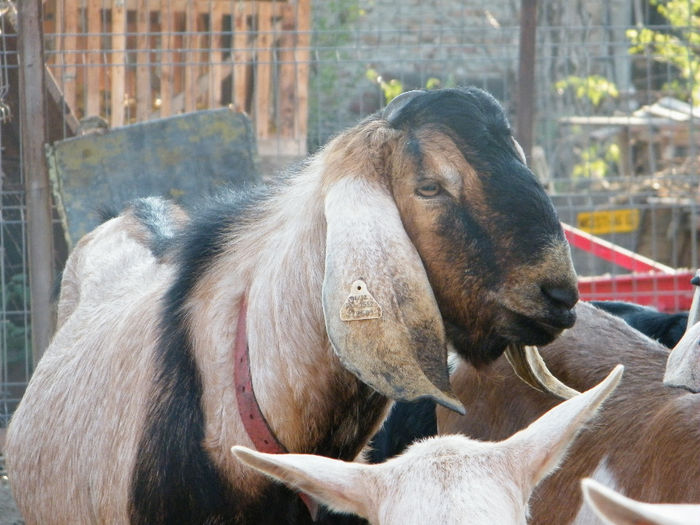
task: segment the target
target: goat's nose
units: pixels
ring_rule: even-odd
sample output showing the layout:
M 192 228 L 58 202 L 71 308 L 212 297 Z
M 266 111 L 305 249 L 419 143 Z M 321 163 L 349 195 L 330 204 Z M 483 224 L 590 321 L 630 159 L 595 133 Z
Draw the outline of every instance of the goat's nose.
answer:
M 579 299 L 578 291 L 576 287 L 568 286 L 544 285 L 541 288 L 543 294 L 555 305 L 569 310 L 573 308 Z

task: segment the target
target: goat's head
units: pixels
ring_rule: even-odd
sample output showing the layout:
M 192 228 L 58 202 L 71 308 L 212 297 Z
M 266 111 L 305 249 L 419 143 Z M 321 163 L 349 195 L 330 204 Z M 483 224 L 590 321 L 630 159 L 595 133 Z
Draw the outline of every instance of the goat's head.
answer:
M 577 283 L 567 242 L 551 201 L 527 165 L 498 102 L 484 91 L 472 88 L 409 92 L 398 97 L 380 114 L 335 139 L 326 150 L 326 215 L 328 227 L 324 305 L 327 328 L 334 346 L 346 366 L 379 391 L 396 398 L 411 399 L 428 393 L 444 404 L 455 406 L 448 398 L 449 386 L 445 362 L 445 339 L 449 339 L 461 355 L 477 365 L 494 360 L 509 346 L 546 344 L 575 322 L 574 306 L 578 298 Z M 353 282 L 365 299 L 356 300 L 370 308 L 353 320 L 337 315 L 352 295 Z M 366 364 L 367 354 L 377 353 L 387 365 Z M 395 378 L 411 365 L 416 364 L 405 382 Z M 367 340 L 374 349 L 367 352 Z
M 241 461 L 280 481 L 306 492 L 336 511 L 358 514 L 376 525 L 430 523 L 453 524 L 525 524 L 530 494 L 539 482 L 557 468 L 577 434 L 621 380 L 623 367 L 619 364 L 600 384 L 586 392 L 556 406 L 523 430 L 500 442 L 479 442 L 461 435 L 441 436 L 412 444 L 402 455 L 377 465 L 351 463 L 320 456 L 297 454 L 266 454 L 238 446 L 232 448 L 233 454 Z

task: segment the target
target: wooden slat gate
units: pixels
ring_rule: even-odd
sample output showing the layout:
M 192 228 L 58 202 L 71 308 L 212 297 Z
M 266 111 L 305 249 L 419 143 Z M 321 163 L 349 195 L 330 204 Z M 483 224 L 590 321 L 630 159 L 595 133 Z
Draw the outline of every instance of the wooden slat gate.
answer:
M 285 154 L 302 155 L 306 152 L 311 15 L 310 0 L 267 1 L 215 0 L 47 0 L 44 7 L 47 63 L 63 92 L 66 103 L 79 119 L 100 116 L 112 127 L 203 109 L 230 105 L 251 115 L 261 150 L 271 141 Z

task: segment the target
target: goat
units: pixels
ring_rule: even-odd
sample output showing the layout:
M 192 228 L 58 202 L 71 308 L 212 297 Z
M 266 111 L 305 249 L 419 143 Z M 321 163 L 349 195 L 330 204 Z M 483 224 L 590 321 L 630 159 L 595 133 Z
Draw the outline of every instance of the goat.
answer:
M 667 313 L 660 312 L 653 308 L 625 301 L 590 301 L 591 304 L 621 318 L 631 326 L 653 339 L 658 341 L 668 348 L 673 348 L 681 338 L 686 330 L 688 318 L 688 312 Z
M 581 483 L 585 501 L 605 523 L 613 525 L 697 525 L 700 521 L 700 505 L 680 504 L 652 504 L 640 502 L 626 497 L 589 478 L 584 478 Z
M 427 523 L 444 524 L 525 524 L 529 497 L 534 487 L 557 467 L 577 433 L 619 382 L 623 367 L 617 366 L 601 384 L 553 408 L 525 429 L 499 443 L 479 442 L 460 435 L 434 437 L 412 444 L 404 454 L 379 465 L 346 462 L 312 455 L 294 454 L 265 454 L 234 445 L 232 452 L 242 462 L 290 486 L 308 493 L 338 512 L 351 513 L 364 517 L 373 525 L 419 525 Z
M 593 477 L 630 497 L 650 502 L 679 503 L 700 503 L 700 484 L 693 481 L 700 479 L 700 398 L 685 391 L 664 386 L 662 380 L 668 349 L 632 328 L 623 321 L 581 301 L 576 308 L 578 317 L 576 325 L 540 351 L 552 372 L 574 388 L 581 389 L 597 383 L 615 362 L 625 365 L 624 379 L 602 408 L 595 426 L 583 431 L 571 447 L 571 452 L 558 471 L 540 485 L 533 495 L 532 524 L 573 523 L 581 509 L 580 523 L 586 523 L 578 481 L 584 477 Z M 468 417 L 454 417 L 437 408 L 438 433 L 463 433 L 471 438 L 494 440 L 501 439 L 520 429 L 552 407 L 556 401 L 548 395 L 520 385 L 520 381 L 508 370 L 506 360 L 498 360 L 489 368 L 479 371 L 461 361 L 452 377 L 454 391 L 466 406 Z
M 667 386 L 682 387 L 694 393 L 700 393 L 700 269 L 691 281 L 695 288 L 688 319 L 687 329 L 679 342 L 675 345 L 668 358 L 664 378 L 664 382 Z
M 184 225 L 165 239 L 148 224 L 154 214 L 127 212 L 100 226 L 71 255 L 66 266 L 101 255 L 105 262 L 91 296 L 82 295 L 41 359 L 7 431 L 7 466 L 16 500 L 28 523 L 80 521 L 86 523 L 292 523 L 309 521 L 309 514 L 295 494 L 242 466 L 229 452 L 231 445 L 316 454 L 347 460 L 354 459 L 384 418 L 391 398 L 408 400 L 428 396 L 453 409 L 462 410 L 450 390 L 446 359 L 448 340 L 463 357 L 482 366 L 506 351 L 518 356 L 525 345 L 546 344 L 573 324 L 578 293 L 569 248 L 551 201 L 526 165 L 499 103 L 481 89 L 467 88 L 405 93 L 384 110 L 342 133 L 290 175 L 269 187 L 230 193 L 190 213 Z M 130 239 L 106 257 L 104 236 L 129 236 L 121 230 L 136 219 L 146 240 Z

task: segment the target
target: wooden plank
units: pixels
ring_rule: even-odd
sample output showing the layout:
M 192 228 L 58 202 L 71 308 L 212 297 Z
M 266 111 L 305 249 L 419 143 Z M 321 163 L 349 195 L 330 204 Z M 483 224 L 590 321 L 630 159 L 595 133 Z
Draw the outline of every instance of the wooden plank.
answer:
M 189 0 L 186 5 L 185 14 L 185 51 L 184 55 L 185 59 L 184 69 L 185 79 L 185 83 L 184 87 L 185 93 L 185 111 L 190 112 L 195 111 L 196 107 L 197 94 L 197 86 L 196 82 L 197 74 L 197 67 L 195 63 L 197 59 L 196 53 L 197 43 L 196 33 L 195 35 L 197 18 L 194 4 L 194 0 Z
M 248 23 L 248 17 L 253 14 L 253 9 L 242 2 L 237 2 L 233 16 L 233 90 L 232 97 L 234 107 L 240 111 L 247 111 L 250 106 L 248 99 L 248 90 L 251 68 L 251 62 L 252 54 L 250 50 L 251 42 L 251 35 Z
M 160 117 L 163 118 L 172 115 L 172 105 L 174 68 L 173 63 L 174 55 L 172 51 L 174 43 L 173 33 L 174 27 L 174 19 L 172 10 L 170 0 L 160 0 L 161 39 L 160 62 Z
M 150 112 L 151 102 L 150 61 L 150 11 L 149 0 L 138 0 L 136 13 L 137 21 L 137 35 L 136 42 L 137 46 L 136 61 L 136 120 L 141 121 L 147 119 Z
M 57 34 L 61 33 L 58 23 L 62 23 L 63 17 L 58 15 L 58 11 L 63 0 L 47 0 L 43 7 L 44 15 L 43 27 L 45 48 L 54 50 L 55 52 L 45 57 L 47 65 L 53 66 L 60 55 L 61 45 L 60 39 Z M 54 72 L 56 68 L 52 68 Z
M 112 50 L 111 49 L 110 88 L 111 97 L 110 104 L 110 125 L 112 128 L 121 126 L 125 124 L 124 113 L 125 81 L 126 81 L 126 32 L 127 12 L 121 0 L 112 0 L 111 12 L 112 20 L 111 34 Z
M 267 2 L 262 2 L 257 6 L 258 28 L 255 49 L 256 58 L 254 110 L 256 134 L 259 139 L 264 139 L 270 136 L 271 97 L 272 65 L 272 46 L 274 42 L 272 31 L 272 13 L 271 4 Z
M 97 116 L 101 114 L 101 90 L 103 86 L 101 78 L 101 73 L 103 69 L 101 56 L 102 52 L 101 35 L 102 30 L 101 21 L 101 0 L 88 0 L 86 8 L 87 9 L 86 18 L 87 26 L 86 49 L 87 54 L 86 91 L 85 116 Z
M 46 79 L 44 62 L 41 0 L 24 0 L 17 5 L 17 45 L 18 49 L 20 106 L 19 110 L 22 170 L 24 177 L 27 219 L 27 241 L 29 260 L 29 273 L 33 361 L 35 367 L 49 343 L 54 325 L 51 304 L 51 292 L 55 275 L 53 261 L 53 233 L 50 186 L 44 148 L 47 141 L 46 96 Z
M 308 116 L 309 97 L 308 92 L 311 49 L 311 0 L 299 0 L 297 11 L 297 40 L 295 48 L 295 62 L 297 66 L 296 79 L 297 83 L 296 92 L 295 136 L 300 148 L 299 154 L 306 154 L 307 150 Z
M 222 37 L 224 10 L 224 3 L 219 0 L 210 0 L 209 19 L 209 74 L 208 97 L 208 108 L 214 108 L 220 106 L 222 98 L 223 60 L 222 43 Z
M 281 16 L 281 11 L 284 5 L 288 4 L 287 0 L 211 0 L 223 4 L 226 6 L 232 6 L 235 4 L 250 12 L 254 11 L 255 7 L 258 3 L 266 3 L 270 4 L 272 14 L 276 17 Z M 209 12 L 210 7 L 209 4 L 210 0 L 194 0 L 192 3 L 195 10 L 198 14 L 205 15 Z M 193 0 L 170 0 L 170 6 L 173 11 L 185 11 L 188 2 Z M 136 11 L 138 0 L 124 0 L 123 2 L 128 11 Z M 112 4 L 110 0 L 101 0 L 103 9 L 110 9 Z
M 296 37 L 296 5 L 287 4 L 282 12 L 281 33 L 278 43 L 279 69 L 279 77 L 277 89 L 278 106 L 277 121 L 277 133 L 279 137 L 287 139 L 295 137 L 295 121 L 297 88 L 295 55 Z
M 65 10 L 64 14 L 65 20 L 65 47 L 64 51 L 65 55 L 65 67 L 61 73 L 61 77 L 63 82 L 63 93 L 67 104 L 72 108 L 76 108 L 77 100 L 76 96 L 77 90 L 77 69 L 76 65 L 78 62 L 78 25 L 81 2 L 80 0 L 73 0 L 65 3 Z

